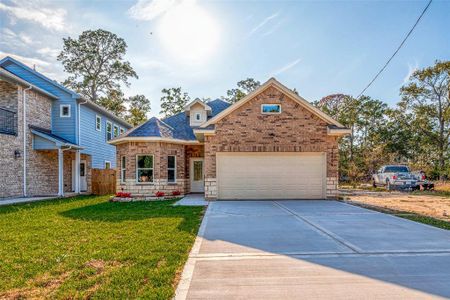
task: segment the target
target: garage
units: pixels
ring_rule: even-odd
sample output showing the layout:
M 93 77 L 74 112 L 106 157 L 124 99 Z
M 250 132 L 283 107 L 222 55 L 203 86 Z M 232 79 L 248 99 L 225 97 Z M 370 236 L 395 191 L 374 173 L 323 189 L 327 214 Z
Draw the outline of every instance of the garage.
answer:
M 319 152 L 313 152 L 303 153 L 295 152 L 283 153 L 267 152 L 262 153 L 250 152 L 217 152 L 216 157 L 218 197 L 220 199 L 296 199 L 323 199 L 326 195 L 326 157 L 325 153 Z

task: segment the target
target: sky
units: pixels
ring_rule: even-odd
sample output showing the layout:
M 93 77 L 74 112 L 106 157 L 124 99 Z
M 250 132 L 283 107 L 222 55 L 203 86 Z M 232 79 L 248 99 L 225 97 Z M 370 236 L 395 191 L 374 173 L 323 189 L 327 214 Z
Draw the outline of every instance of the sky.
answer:
M 235 87 L 239 80 L 251 77 L 263 82 L 273 76 L 290 88 L 295 88 L 306 100 L 315 101 L 329 94 L 342 93 L 357 96 L 390 57 L 419 16 L 428 1 L 208 1 L 180 0 L 80 1 L 0 0 L 0 58 L 9 55 L 31 66 L 51 78 L 62 82 L 67 77 L 56 57 L 62 48 L 64 36 L 75 38 L 85 30 L 101 28 L 112 32 L 125 39 L 128 46 L 126 57 L 140 78 L 132 79 L 130 87 L 123 89 L 127 96 L 142 94 L 151 100 L 152 108 L 151 115 L 159 115 L 162 88 L 181 87 L 193 98 L 218 98 L 226 95 L 227 90 Z M 450 60 L 450 1 L 434 1 L 404 46 L 384 72 L 365 94 L 394 106 L 400 98 L 399 89 L 415 69 L 432 65 L 434 60 Z

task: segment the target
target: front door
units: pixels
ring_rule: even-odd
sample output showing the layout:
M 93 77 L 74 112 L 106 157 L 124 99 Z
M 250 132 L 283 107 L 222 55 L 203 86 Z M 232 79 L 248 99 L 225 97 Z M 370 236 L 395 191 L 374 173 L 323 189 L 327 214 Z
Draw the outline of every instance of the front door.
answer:
M 192 193 L 200 193 L 204 192 L 204 159 L 202 158 L 192 158 L 190 161 L 190 189 Z
M 81 160 L 80 163 L 80 191 L 83 192 L 87 191 L 87 187 L 86 168 L 87 165 L 85 160 Z M 73 160 L 72 163 L 72 189 L 74 192 L 75 188 L 75 160 Z

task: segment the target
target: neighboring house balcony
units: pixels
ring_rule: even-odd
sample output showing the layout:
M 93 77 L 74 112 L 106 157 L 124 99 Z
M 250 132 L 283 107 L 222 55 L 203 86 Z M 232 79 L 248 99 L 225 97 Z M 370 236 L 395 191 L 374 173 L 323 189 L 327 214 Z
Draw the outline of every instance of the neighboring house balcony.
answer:
M 13 111 L 3 108 L 0 107 L 0 134 L 17 135 L 17 113 Z

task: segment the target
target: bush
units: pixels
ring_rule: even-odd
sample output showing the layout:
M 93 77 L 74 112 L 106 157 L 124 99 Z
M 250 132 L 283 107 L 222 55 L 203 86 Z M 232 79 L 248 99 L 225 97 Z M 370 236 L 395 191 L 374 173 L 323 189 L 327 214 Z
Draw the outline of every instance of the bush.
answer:
M 165 193 L 160 191 L 159 191 L 155 193 L 155 196 L 158 197 L 164 197 L 165 195 Z
M 121 198 L 131 198 L 131 193 L 123 192 L 117 192 L 115 196 Z
M 173 196 L 177 196 L 181 195 L 181 192 L 178 190 L 174 191 L 172 193 Z

